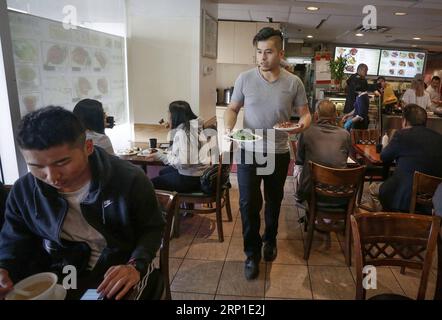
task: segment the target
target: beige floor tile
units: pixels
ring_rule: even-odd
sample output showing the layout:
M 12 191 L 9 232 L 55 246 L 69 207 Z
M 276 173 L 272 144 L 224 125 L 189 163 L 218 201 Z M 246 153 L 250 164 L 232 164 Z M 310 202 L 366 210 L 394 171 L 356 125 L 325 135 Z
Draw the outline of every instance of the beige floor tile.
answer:
M 306 265 L 307 263 L 303 258 L 303 249 L 304 251 L 303 241 L 299 240 L 281 240 L 277 239 L 277 247 L 278 251 L 277 258 L 273 262 L 273 264 L 301 265 Z
M 300 224 L 295 220 L 288 220 L 280 219 L 279 222 L 278 230 L 277 239 L 282 240 L 302 240 L 303 238 L 302 229 L 302 225 Z
M 422 271 L 408 268 L 407 267 L 405 275 L 400 274 L 400 267 L 390 267 L 399 284 L 404 291 L 407 296 L 416 300 L 420 281 L 421 272 Z M 426 295 L 426 299 L 432 300 L 434 296 L 435 291 L 436 279 L 436 274 L 430 272 L 427 286 Z
M 339 242 L 329 242 L 331 243 L 323 242 L 313 241 L 308 262 L 308 266 L 345 266 L 345 260 L 344 255 Z
M 294 192 L 294 188 L 293 181 L 292 179 L 287 179 L 287 180 L 284 186 L 284 193 L 292 194 L 293 196 Z
M 295 199 L 293 193 L 294 192 L 285 192 L 284 195 L 284 197 L 282 201 L 282 205 L 286 206 L 289 205 L 295 205 Z
M 191 245 L 189 250 L 186 256 L 186 259 L 208 260 L 225 261 L 227 253 L 230 242 L 231 237 L 224 237 L 224 242 L 219 242 L 218 238 L 214 239 L 207 239 L 195 238 Z
M 169 248 L 169 257 L 176 258 L 184 258 L 186 255 L 194 238 L 194 235 L 184 234 L 183 234 L 179 236 L 181 237 L 176 238 L 172 238 L 170 241 Z
M 267 270 L 265 292 L 265 297 L 282 298 L 312 299 L 312 294 L 308 270 L 307 266 L 293 265 L 280 265 L 274 264 L 267 266 Z
M 265 271 L 265 264 L 260 264 L 260 272 L 258 278 L 254 280 L 246 280 L 244 273 L 244 262 L 236 262 L 226 261 L 221 275 L 221 279 L 219 283 L 217 294 L 224 295 L 264 297 Z
M 205 218 L 200 215 L 196 214 L 192 214 L 194 215 L 181 216 L 180 221 L 180 235 L 187 235 L 185 234 L 191 235 L 195 235 L 200 227 L 201 224 L 204 219 Z
M 224 263 L 220 261 L 215 261 L 195 260 L 185 259 L 177 273 L 172 283 L 171 288 L 172 291 L 198 293 L 215 294 L 221 272 Z
M 215 215 L 209 215 L 204 218 L 196 235 L 196 239 L 218 239 L 218 234 Z M 232 237 L 235 221 L 235 219 L 233 218 L 231 222 L 227 221 L 227 216 L 225 216 L 223 220 L 223 233 L 224 237 Z
M 172 282 L 181 265 L 183 261 L 183 259 L 171 258 L 169 258 L 169 276 L 170 282 Z
M 228 250 L 227 254 L 226 261 L 232 261 L 243 262 L 247 259 L 244 253 L 243 244 L 243 238 L 241 237 L 232 237 Z
M 172 296 L 172 300 L 214 300 L 214 295 L 203 294 L 193 293 L 173 292 L 171 292 Z
M 376 289 L 372 289 L 366 290 L 366 297 L 367 299 L 376 295 L 387 293 L 392 293 L 401 295 L 405 294 L 398 282 L 396 278 L 389 267 L 376 267 Z M 351 271 L 354 279 L 356 280 L 356 276 L 355 267 L 351 267 Z
M 325 233 L 315 231 L 313 235 L 313 241 L 324 242 L 330 241 L 333 242 L 340 242 L 340 234 L 335 232 Z M 307 232 L 303 232 L 303 236 L 304 242 L 307 238 Z M 303 229 L 303 224 L 302 227 Z
M 313 298 L 316 299 L 326 299 L 341 300 L 339 299 L 351 300 L 355 298 L 355 283 L 349 268 L 345 267 L 317 266 L 309 266 L 310 275 L 312 284 Z
M 286 221 L 295 221 L 297 222 L 299 218 L 297 208 L 294 206 L 281 206 L 280 212 L 280 216 L 279 221 L 285 220 Z
M 215 300 L 251 300 L 263 300 L 263 298 L 259 297 L 240 296 L 236 296 L 220 295 L 216 295 L 215 298 Z

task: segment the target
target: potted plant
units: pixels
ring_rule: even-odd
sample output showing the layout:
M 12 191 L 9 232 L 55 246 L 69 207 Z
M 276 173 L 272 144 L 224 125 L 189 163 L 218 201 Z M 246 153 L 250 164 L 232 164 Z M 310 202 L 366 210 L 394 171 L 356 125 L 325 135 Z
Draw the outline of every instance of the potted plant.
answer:
M 341 56 L 340 56 L 335 59 L 336 60 L 331 60 L 329 63 L 332 80 L 333 79 L 335 80 L 335 84 L 337 84 L 339 89 L 340 89 L 342 81 L 343 80 L 345 75 L 344 72 L 345 68 L 347 64 L 347 59 Z

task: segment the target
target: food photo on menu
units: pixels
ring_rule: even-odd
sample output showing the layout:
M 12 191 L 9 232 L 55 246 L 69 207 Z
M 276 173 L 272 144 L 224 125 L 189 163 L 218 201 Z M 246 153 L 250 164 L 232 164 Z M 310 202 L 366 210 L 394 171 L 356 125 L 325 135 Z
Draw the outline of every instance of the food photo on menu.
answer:
M 378 71 L 380 51 L 379 49 L 362 48 L 342 47 L 336 47 L 335 53 L 335 57 L 343 56 L 347 61 L 344 71 L 347 74 L 352 74 L 356 72 L 357 66 L 361 63 L 367 64 L 368 68 L 368 75 L 377 75 Z
M 390 76 L 411 78 L 418 74 L 423 72 L 425 57 L 425 53 L 417 52 L 413 52 L 394 50 L 382 50 L 382 52 L 380 60 L 379 75 L 384 76 Z

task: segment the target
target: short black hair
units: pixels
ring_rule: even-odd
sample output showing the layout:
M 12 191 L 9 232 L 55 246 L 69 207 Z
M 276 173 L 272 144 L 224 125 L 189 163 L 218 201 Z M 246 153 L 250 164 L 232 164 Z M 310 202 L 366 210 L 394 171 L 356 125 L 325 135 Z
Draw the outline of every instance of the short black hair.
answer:
M 21 149 L 28 150 L 46 150 L 52 147 L 60 146 L 64 144 L 83 146 L 85 142 L 85 128 L 78 118 L 70 111 L 58 106 L 49 106 L 25 115 L 18 126 L 17 142 Z
M 432 78 L 432 82 L 434 80 L 440 81 L 440 77 L 438 76 L 433 76 Z
M 384 80 L 382 81 L 386 81 L 386 78 L 383 76 L 379 76 L 377 79 L 377 81 Z
M 277 42 L 277 45 L 281 51 L 283 47 L 283 36 L 280 30 L 277 30 L 273 28 L 269 27 L 265 27 L 260 30 L 255 36 L 253 40 L 253 44 L 256 48 L 258 42 L 260 41 L 264 41 L 269 39 L 272 37 L 277 37 L 280 41 Z
M 169 111 L 171 114 L 171 128 L 173 129 L 177 128 L 180 124 L 184 124 L 187 131 L 190 129 L 190 124 L 188 123 L 192 120 L 196 119 L 197 117 L 193 112 L 189 104 L 185 101 L 177 100 L 179 101 L 173 101 L 169 106 Z
M 416 104 L 407 104 L 403 109 L 403 118 L 412 126 L 426 126 L 427 118 L 427 114 L 425 110 L 423 108 Z
M 104 114 L 104 110 L 101 102 L 91 99 L 85 99 L 78 102 L 74 108 L 73 113 L 78 117 L 85 127 L 87 129 L 101 134 L 105 134 Z

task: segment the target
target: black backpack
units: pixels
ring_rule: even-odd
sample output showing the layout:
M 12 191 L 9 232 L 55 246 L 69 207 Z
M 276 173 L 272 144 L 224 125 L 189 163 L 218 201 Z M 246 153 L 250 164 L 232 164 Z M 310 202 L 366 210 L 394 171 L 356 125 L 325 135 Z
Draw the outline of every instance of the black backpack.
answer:
M 216 193 L 217 180 L 218 168 L 219 164 L 217 164 L 209 167 L 204 171 L 200 178 L 202 192 L 206 194 L 212 194 Z M 221 164 L 222 168 L 221 177 L 221 186 L 228 186 L 229 182 L 230 166 Z

